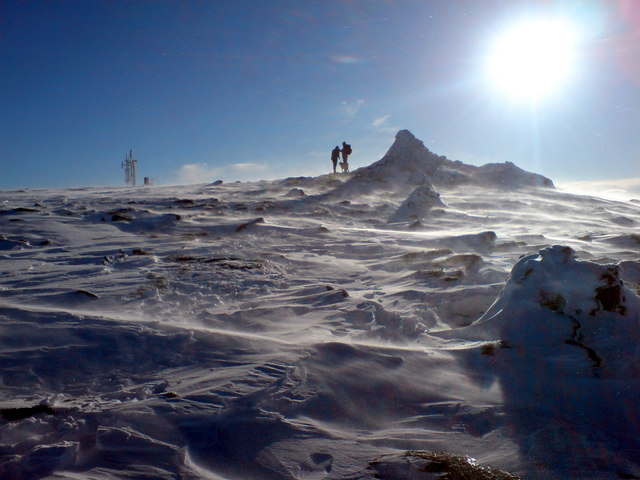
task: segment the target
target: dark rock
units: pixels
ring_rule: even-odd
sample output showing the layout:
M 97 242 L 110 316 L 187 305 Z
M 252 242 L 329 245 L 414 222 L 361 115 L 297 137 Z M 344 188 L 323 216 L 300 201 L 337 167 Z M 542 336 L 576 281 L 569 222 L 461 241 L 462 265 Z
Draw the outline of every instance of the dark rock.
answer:
M 425 451 L 408 451 L 402 456 L 390 455 L 381 457 L 370 463 L 370 469 L 375 470 L 377 478 L 392 480 L 399 475 L 403 478 L 453 480 L 520 480 L 520 477 L 495 468 L 479 465 L 470 457 L 443 452 Z
M 235 231 L 240 232 L 246 229 L 251 226 L 258 224 L 265 223 L 264 218 L 260 217 L 255 219 L 248 222 L 242 224 L 237 227 Z
M 75 291 L 76 294 L 86 296 L 90 298 L 98 299 L 99 297 L 99 296 L 89 291 L 81 289 Z
M 623 315 L 626 313 L 626 308 L 623 304 L 625 300 L 623 288 L 623 283 L 620 277 L 619 267 L 615 266 L 608 266 L 607 271 L 599 277 L 605 284 L 595 288 L 595 299 L 600 308 L 605 311 L 613 312 L 617 312 Z M 595 314 L 596 309 L 590 313 Z
M 128 221 L 132 221 L 133 219 L 133 217 L 126 215 L 117 213 L 113 215 L 112 214 L 111 220 L 114 222 Z
M 44 404 L 31 407 L 9 408 L 0 410 L 0 414 L 5 420 L 10 421 L 17 421 L 31 417 L 39 414 L 43 414 L 52 415 L 56 413 L 55 410 L 48 405 Z

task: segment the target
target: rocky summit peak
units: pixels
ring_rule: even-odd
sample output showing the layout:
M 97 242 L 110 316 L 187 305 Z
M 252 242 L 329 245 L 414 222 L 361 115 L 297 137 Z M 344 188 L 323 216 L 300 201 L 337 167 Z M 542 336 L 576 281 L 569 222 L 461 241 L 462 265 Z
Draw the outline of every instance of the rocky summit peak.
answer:
M 408 130 L 400 130 L 396 135 L 394 142 L 385 155 L 379 162 L 383 164 L 396 166 L 401 168 L 405 171 L 410 171 L 419 170 L 430 176 L 443 162 L 443 158 L 436 155 L 427 148 L 422 141 L 417 138 Z
M 410 131 L 405 129 L 406 130 L 401 130 L 396 134 L 395 139 L 387 154 L 396 152 L 403 153 L 410 151 L 415 153 L 422 152 L 432 153 L 425 146 L 423 142 L 414 136 Z
M 423 142 L 418 139 L 407 129 L 402 129 L 404 130 L 399 130 L 395 137 L 395 144 L 403 145 L 404 144 L 408 144 L 416 142 L 424 146 Z
M 480 167 L 465 164 L 458 161 L 454 162 L 432 152 L 408 130 L 404 129 L 397 132 L 394 142 L 383 157 L 370 165 L 357 169 L 350 178 L 332 193 L 341 195 L 385 190 L 400 193 L 411 192 L 417 187 L 425 185 L 448 188 L 463 184 L 471 184 L 512 189 L 530 186 L 540 186 L 553 187 L 553 182 L 543 176 L 527 172 L 510 163 L 500 164 L 490 164 Z

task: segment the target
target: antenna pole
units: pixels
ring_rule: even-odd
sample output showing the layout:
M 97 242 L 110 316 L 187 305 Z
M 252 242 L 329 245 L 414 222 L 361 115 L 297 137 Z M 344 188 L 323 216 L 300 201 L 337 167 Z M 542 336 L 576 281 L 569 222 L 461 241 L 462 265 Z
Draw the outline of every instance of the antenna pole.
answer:
M 125 158 L 121 165 L 124 170 L 125 176 L 125 182 L 127 186 L 136 186 L 136 166 L 137 160 L 133 160 L 132 149 L 129 153 Z

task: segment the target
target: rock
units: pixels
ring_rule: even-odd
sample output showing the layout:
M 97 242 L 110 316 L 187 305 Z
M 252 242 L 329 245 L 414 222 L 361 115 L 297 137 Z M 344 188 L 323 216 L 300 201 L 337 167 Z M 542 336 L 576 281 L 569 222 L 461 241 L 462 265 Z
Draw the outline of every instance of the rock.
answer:
M 375 478 L 390 480 L 399 478 L 433 480 L 440 479 L 445 480 L 519 480 L 520 477 L 498 469 L 486 466 L 478 465 L 473 458 L 465 456 L 442 452 L 428 451 L 408 451 L 403 455 L 385 455 L 370 463 L 370 468 L 376 472 Z
M 255 219 L 248 222 L 242 224 L 237 227 L 235 231 L 236 233 L 247 229 L 248 228 L 258 224 L 264 224 L 265 222 L 263 217 L 260 217 Z
M 441 201 L 439 193 L 429 184 L 425 184 L 416 188 L 407 198 L 396 211 L 388 220 L 389 223 L 408 221 L 414 222 L 426 217 L 434 206 L 442 207 L 446 205 Z
M 32 407 L 8 408 L 0 410 L 0 414 L 5 420 L 10 421 L 17 421 L 34 416 L 34 415 L 43 414 L 52 415 L 56 413 L 48 404 L 42 404 Z
M 292 188 L 286 195 L 286 197 L 292 197 L 297 198 L 306 196 L 305 192 L 301 189 L 299 188 Z

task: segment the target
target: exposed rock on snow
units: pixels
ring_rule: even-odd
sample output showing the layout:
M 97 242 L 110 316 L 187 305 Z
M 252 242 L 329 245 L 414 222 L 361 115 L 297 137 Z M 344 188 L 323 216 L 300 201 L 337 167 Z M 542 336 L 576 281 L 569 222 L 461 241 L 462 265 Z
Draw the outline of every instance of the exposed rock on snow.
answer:
M 402 455 L 386 455 L 371 463 L 371 467 L 376 473 L 376 479 L 395 480 L 399 478 L 421 480 L 441 479 L 452 480 L 517 480 L 521 478 L 511 474 L 497 469 L 476 464 L 475 460 L 464 456 L 441 452 L 425 451 L 409 451 Z
M 256 225 L 265 223 L 264 218 L 260 217 L 255 219 L 248 222 L 242 224 L 235 229 L 235 232 L 240 232 L 245 230 Z
M 640 332 L 640 299 L 622 283 L 618 265 L 601 265 L 576 259 L 575 251 L 569 247 L 556 245 L 523 258 L 514 266 L 504 290 L 493 306 L 472 328 L 477 329 L 489 327 L 497 330 L 502 339 L 529 342 L 549 341 L 558 335 L 562 344 L 564 339 L 579 336 L 584 339 L 597 340 L 598 336 L 613 335 L 623 338 L 637 337 Z
M 299 188 L 292 188 L 286 195 L 286 197 L 290 197 L 297 198 L 306 196 L 305 191 Z
M 504 289 L 492 307 L 475 323 L 463 331 L 472 338 L 499 339 L 501 348 L 483 348 L 483 353 L 491 355 L 490 369 L 498 376 L 504 393 L 506 412 L 520 425 L 521 449 L 539 464 L 568 470 L 584 468 L 585 461 L 590 463 L 589 471 L 640 472 L 640 423 L 631 419 L 630 410 L 640 394 L 640 349 L 637 342 L 640 337 L 640 298 L 623 284 L 618 267 L 577 260 L 575 252 L 570 247 L 555 245 L 523 258 L 515 264 Z M 564 427 L 553 422 L 560 416 L 568 426 L 574 445 L 569 449 L 564 440 L 568 433 L 559 434 Z M 540 430 L 539 424 L 548 425 L 545 431 Z M 596 472 L 592 478 L 601 478 Z
M 45 404 L 41 404 L 33 407 L 22 407 L 14 408 L 0 409 L 0 415 L 4 419 L 8 421 L 16 421 L 31 417 L 35 415 L 42 414 L 46 414 L 51 415 L 55 414 L 55 410 L 50 407 L 51 406 Z
M 439 193 L 435 191 L 431 185 L 426 184 L 417 187 L 401 205 L 395 213 L 389 218 L 388 222 L 393 222 L 416 221 L 427 216 L 433 207 L 445 207 L 446 205 L 441 201 Z
M 29 246 L 29 243 L 21 239 L 10 239 L 0 233 L 0 250 L 9 250 L 23 248 Z
M 183 219 L 181 216 L 176 214 L 170 213 L 159 214 L 148 210 L 144 210 L 128 207 L 102 212 L 87 212 L 84 218 L 85 222 L 94 223 L 105 222 L 109 221 L 114 223 L 120 230 L 133 233 L 153 233 L 166 231 L 174 227 L 176 223 Z

